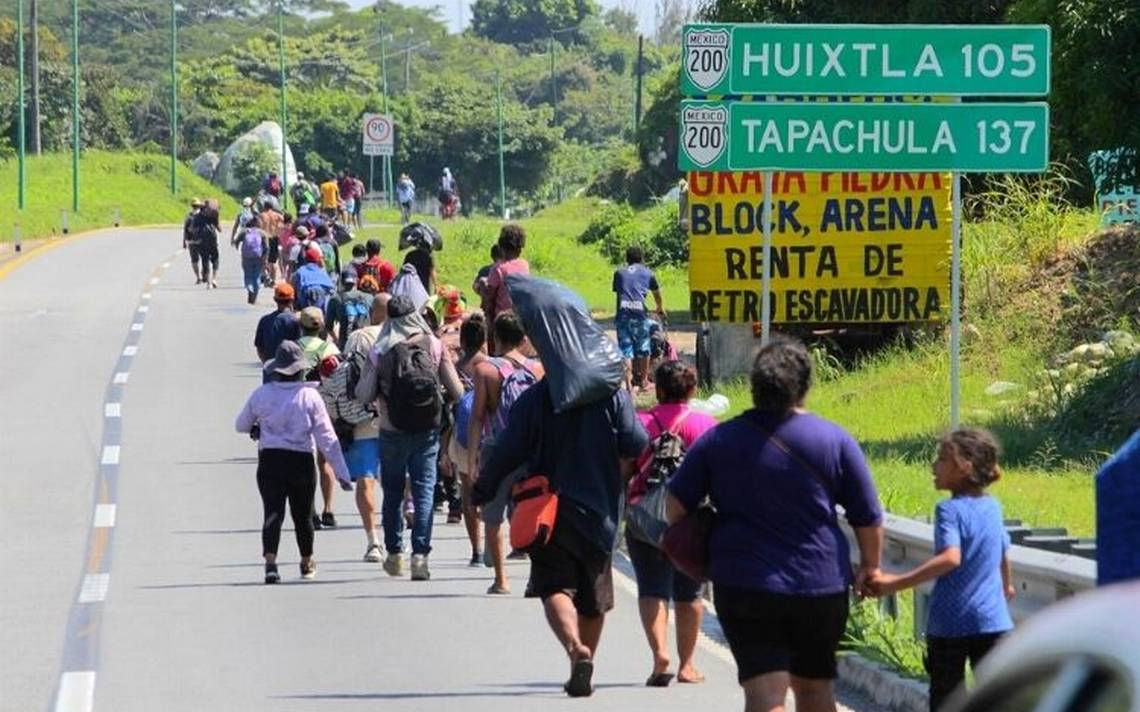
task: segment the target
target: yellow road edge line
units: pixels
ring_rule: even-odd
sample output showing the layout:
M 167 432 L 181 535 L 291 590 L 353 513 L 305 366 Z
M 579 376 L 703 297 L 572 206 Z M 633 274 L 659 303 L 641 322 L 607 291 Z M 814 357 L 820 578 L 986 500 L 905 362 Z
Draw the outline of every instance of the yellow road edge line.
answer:
M 21 266 L 41 255 L 82 238 L 117 230 L 154 229 L 177 228 L 177 223 L 163 224 L 126 225 L 118 227 L 112 226 L 92 229 L 55 238 L 46 238 L 46 241 L 15 257 L 6 263 L 0 266 L 0 280 L 4 279 Z

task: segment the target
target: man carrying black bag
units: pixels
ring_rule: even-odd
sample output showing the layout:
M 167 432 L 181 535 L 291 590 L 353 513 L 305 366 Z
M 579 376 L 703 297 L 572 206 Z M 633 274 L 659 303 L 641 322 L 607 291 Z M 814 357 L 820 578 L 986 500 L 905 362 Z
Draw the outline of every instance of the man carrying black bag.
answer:
M 491 501 L 500 483 L 520 466 L 526 465 L 531 475 L 544 475 L 559 498 L 556 521 L 550 540 L 531 550 L 531 568 L 527 597 L 541 598 L 549 626 L 569 657 L 571 672 L 564 690 L 573 698 L 592 695 L 593 660 L 601 635 L 605 615 L 613 606 L 612 557 L 618 531 L 625 482 L 649 440 L 627 392 L 620 388 L 624 367 L 617 349 L 592 319 L 580 298 L 558 283 L 513 274 L 507 281 L 515 309 L 545 368 L 547 377 L 521 394 L 512 409 L 507 425 L 487 454 L 473 492 L 476 506 Z

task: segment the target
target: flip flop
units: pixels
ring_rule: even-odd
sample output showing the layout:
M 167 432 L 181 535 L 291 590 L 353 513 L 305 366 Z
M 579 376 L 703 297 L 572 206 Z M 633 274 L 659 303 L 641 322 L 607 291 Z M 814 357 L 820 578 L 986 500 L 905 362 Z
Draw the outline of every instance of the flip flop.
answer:
M 510 595 L 511 593 L 510 589 L 499 585 L 497 583 L 493 583 L 487 590 L 487 595 Z
M 573 664 L 571 675 L 569 681 L 564 685 L 564 689 L 570 697 L 587 697 L 593 694 L 592 677 L 594 670 L 594 665 L 592 659 L 580 659 Z
M 682 678 L 678 675 L 677 681 L 681 684 L 699 684 L 705 682 L 705 677 L 703 674 L 699 674 L 699 675 L 693 678 L 689 679 Z
M 671 673 L 654 673 L 646 680 L 646 686 L 651 687 L 668 687 L 675 676 Z

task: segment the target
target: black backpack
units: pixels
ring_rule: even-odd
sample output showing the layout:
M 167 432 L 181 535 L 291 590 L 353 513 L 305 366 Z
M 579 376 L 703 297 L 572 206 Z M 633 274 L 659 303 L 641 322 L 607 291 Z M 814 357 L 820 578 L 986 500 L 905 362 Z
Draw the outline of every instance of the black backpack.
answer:
M 438 369 L 426 347 L 428 340 L 418 338 L 401 342 L 384 354 L 380 363 L 382 377 L 381 382 L 386 385 L 384 394 L 389 419 L 394 426 L 402 432 L 419 433 L 437 429 L 441 426 L 442 402 Z

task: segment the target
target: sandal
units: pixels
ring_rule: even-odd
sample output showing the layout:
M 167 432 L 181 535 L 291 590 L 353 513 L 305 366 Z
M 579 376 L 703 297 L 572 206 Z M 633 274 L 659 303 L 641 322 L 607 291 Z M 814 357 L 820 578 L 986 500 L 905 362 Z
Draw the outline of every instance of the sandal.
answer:
M 511 591 L 508 587 L 502 586 L 497 583 L 493 583 L 487 590 L 487 595 L 510 595 Z
M 592 679 L 594 668 L 593 660 L 587 658 L 577 660 L 573 665 L 570 679 L 564 685 L 565 692 L 571 697 L 587 697 L 593 694 Z
M 674 674 L 662 672 L 663 673 L 654 673 L 647 679 L 646 684 L 647 687 L 668 687 L 674 678 Z

